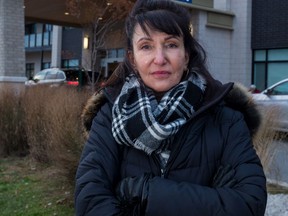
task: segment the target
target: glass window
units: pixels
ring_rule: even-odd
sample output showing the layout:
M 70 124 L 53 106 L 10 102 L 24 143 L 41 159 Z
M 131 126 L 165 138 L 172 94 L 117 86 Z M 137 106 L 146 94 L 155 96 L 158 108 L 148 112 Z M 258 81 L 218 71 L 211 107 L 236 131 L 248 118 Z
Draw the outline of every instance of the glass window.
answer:
M 117 51 L 115 49 L 111 49 L 109 50 L 108 51 L 108 58 L 116 58 L 117 56 Z
M 67 60 L 62 60 L 62 67 L 65 68 L 72 68 L 79 67 L 79 59 L 65 59 Z
M 38 73 L 34 76 L 34 79 L 41 80 L 45 79 L 45 78 L 47 71 L 43 71 Z
M 276 95 L 288 95 L 288 82 L 284 82 L 286 83 L 283 83 L 273 88 L 273 90 L 272 90 L 271 94 Z
M 44 33 L 43 34 L 43 46 L 49 46 L 50 45 L 49 40 L 50 42 L 50 38 L 51 32 L 46 32 Z
M 288 49 L 272 49 L 274 50 L 269 50 L 268 53 L 268 60 L 271 61 L 277 61 L 288 60 Z
M 25 43 L 24 41 L 25 45 L 25 48 L 28 48 L 29 46 L 29 35 L 25 35 L 25 39 L 24 37 Z
M 30 36 L 29 47 L 35 47 L 36 38 L 34 34 L 33 35 L 31 34 Z
M 125 55 L 125 49 L 118 49 L 118 58 L 123 58 Z
M 266 59 L 266 50 L 256 50 L 254 53 L 254 60 L 257 61 L 265 61 Z
M 266 88 L 265 85 L 266 81 L 265 83 L 266 77 L 265 72 L 266 70 L 265 65 L 267 64 L 263 63 L 255 63 L 254 66 L 254 78 L 253 76 L 254 83 L 252 84 L 256 85 L 257 89 L 262 90 L 264 90 Z
M 57 71 L 48 71 L 45 78 L 47 80 L 56 79 L 57 77 Z
M 34 74 L 34 68 L 35 64 L 33 63 L 27 63 L 26 66 L 26 76 L 28 79 L 32 79 Z
M 49 24 L 44 24 L 43 27 L 43 32 L 48 32 L 52 31 L 53 27 L 53 25 Z
M 34 34 L 36 33 L 36 25 L 34 24 L 28 24 L 26 25 L 25 26 L 25 35 Z
M 42 65 L 42 69 L 45 69 L 50 68 L 51 64 L 51 62 L 43 62 Z
M 68 68 L 68 60 L 62 60 L 62 67 L 64 68 Z
M 42 45 L 42 33 L 38 33 L 37 35 L 36 33 L 36 47 L 41 47 Z
M 69 67 L 78 67 L 79 65 L 79 60 L 77 59 L 72 59 L 70 60 L 69 61 Z
M 57 79 L 64 79 L 64 74 L 62 72 L 58 72 L 57 75 Z
M 288 77 L 288 49 L 271 49 L 269 50 L 255 50 L 254 53 L 254 60 L 253 65 L 254 69 L 253 80 L 254 84 L 261 90 L 263 90 L 279 81 Z
M 288 77 L 288 61 L 287 63 L 283 62 L 284 63 L 269 63 L 268 66 L 268 74 L 267 81 L 268 86 L 269 86 L 284 79 Z

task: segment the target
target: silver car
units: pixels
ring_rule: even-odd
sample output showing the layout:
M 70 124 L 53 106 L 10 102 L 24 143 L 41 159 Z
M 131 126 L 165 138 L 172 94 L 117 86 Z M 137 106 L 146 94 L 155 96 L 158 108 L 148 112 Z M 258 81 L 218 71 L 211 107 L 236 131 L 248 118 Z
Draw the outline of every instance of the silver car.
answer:
M 49 68 L 47 69 L 41 70 L 40 72 L 36 73 L 34 77 L 30 80 L 25 82 L 25 85 L 28 86 L 42 84 L 47 84 L 51 86 L 58 86 L 66 82 L 66 76 L 65 72 L 57 68 Z
M 256 94 L 253 94 L 253 97 L 260 108 L 264 108 L 270 107 L 277 110 L 278 111 L 277 116 L 277 123 L 276 130 L 286 132 L 288 132 L 288 78 L 278 82 L 260 93 Z

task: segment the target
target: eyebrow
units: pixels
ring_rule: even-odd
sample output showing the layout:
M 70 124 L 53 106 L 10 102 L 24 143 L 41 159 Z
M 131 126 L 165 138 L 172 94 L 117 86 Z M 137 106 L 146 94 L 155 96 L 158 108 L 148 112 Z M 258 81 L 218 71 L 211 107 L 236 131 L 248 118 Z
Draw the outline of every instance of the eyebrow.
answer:
M 147 36 L 148 37 L 143 37 L 141 38 L 137 41 L 135 42 L 138 43 L 144 40 L 152 41 L 152 38 Z M 179 36 L 170 35 L 164 38 L 166 39 L 163 40 L 168 40 L 172 38 L 179 39 Z

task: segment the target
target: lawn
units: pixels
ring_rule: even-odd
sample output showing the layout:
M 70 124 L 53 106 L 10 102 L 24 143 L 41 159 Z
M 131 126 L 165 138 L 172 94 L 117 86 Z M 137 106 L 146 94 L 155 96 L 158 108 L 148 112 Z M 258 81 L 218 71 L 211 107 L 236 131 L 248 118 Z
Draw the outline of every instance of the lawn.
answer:
M 70 216 L 74 215 L 73 202 L 73 187 L 65 181 L 60 172 L 56 169 L 50 166 L 38 165 L 29 159 L 27 158 L 7 158 L 3 159 L 0 159 L 0 202 L 1 216 L 45 216 Z

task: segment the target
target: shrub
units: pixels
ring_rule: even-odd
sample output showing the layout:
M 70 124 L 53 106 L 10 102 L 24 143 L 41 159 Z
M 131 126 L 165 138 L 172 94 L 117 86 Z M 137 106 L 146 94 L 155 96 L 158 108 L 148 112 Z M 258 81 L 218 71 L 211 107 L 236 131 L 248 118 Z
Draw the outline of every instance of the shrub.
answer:
M 25 122 L 27 137 L 28 144 L 30 148 L 30 156 L 37 161 L 45 163 L 51 162 L 50 161 L 47 150 L 48 146 L 49 138 L 47 131 L 49 127 L 49 121 L 48 123 L 49 117 L 46 113 L 46 107 L 49 102 L 51 97 L 52 97 L 52 93 L 50 89 L 46 87 L 40 86 L 36 86 L 34 87 L 25 89 L 24 97 L 23 108 L 25 112 Z
M 0 137 L 0 156 L 4 157 L 9 156 L 25 156 L 28 152 L 28 148 L 27 139 L 24 121 L 23 98 L 21 92 L 17 92 L 12 86 L 6 85 L 2 86 L 0 90 L 0 132 L 1 130 Z
M 74 178 L 75 172 L 82 149 L 82 147 L 85 141 L 82 135 L 82 127 L 80 117 L 83 106 L 87 99 L 89 94 L 83 91 L 78 91 L 74 88 L 62 87 L 53 88 L 45 86 L 36 86 L 32 88 L 28 88 L 25 92 L 25 118 L 27 134 L 27 138 L 30 149 L 30 156 L 35 160 L 42 163 L 50 163 L 61 169 L 63 174 L 67 176 L 70 180 Z
M 269 108 L 261 109 L 262 114 L 263 118 L 262 124 L 258 132 L 255 136 L 253 140 L 254 146 L 264 168 L 264 171 L 267 173 L 269 169 L 274 168 L 272 167 L 271 166 L 271 161 L 273 157 L 273 155 L 275 151 L 275 140 L 282 140 L 285 136 L 285 134 L 277 131 L 273 128 L 277 128 L 277 121 L 274 120 L 280 117 L 278 117 L 279 113 L 277 108 L 275 107 L 271 107 Z
M 66 175 L 74 178 L 76 169 L 80 156 L 84 142 L 85 142 L 83 134 L 82 129 L 81 115 L 83 107 L 87 100 L 89 95 L 84 92 L 79 92 L 75 89 L 67 88 L 63 88 L 56 93 L 46 105 L 46 114 L 50 118 L 46 120 L 49 121 L 49 128 L 47 128 L 47 133 L 50 138 L 49 147 L 48 151 L 49 157 L 55 164 L 55 165 L 60 164 L 62 169 Z
M 21 155 L 28 155 L 36 162 L 55 165 L 69 179 L 72 184 L 76 170 L 84 142 L 85 142 L 82 130 L 81 113 L 84 105 L 90 94 L 84 91 L 79 91 L 75 88 L 63 87 L 52 88 L 47 86 L 34 86 L 31 88 L 27 88 L 23 91 L 17 92 L 11 87 L 1 88 L 0 95 L 0 156 Z

